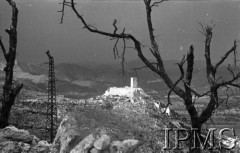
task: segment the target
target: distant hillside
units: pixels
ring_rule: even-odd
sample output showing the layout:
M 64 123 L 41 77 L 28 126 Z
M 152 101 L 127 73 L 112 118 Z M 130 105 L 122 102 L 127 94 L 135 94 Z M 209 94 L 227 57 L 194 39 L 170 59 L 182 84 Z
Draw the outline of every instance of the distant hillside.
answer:
M 94 64 L 88 63 L 84 64 L 68 63 L 64 63 L 56 64 L 55 67 L 56 85 L 58 94 L 63 94 L 66 96 L 71 96 L 79 98 L 88 97 L 95 95 L 102 94 L 108 87 L 113 86 L 124 86 L 129 85 L 130 79 L 133 76 L 138 77 L 138 83 L 140 87 L 147 91 L 152 91 L 160 93 L 160 95 L 165 95 L 167 90 L 168 90 L 164 82 L 157 75 L 147 68 L 141 69 L 137 71 L 132 70 L 135 68 L 142 67 L 144 64 L 139 60 L 134 60 L 129 62 L 125 63 L 125 76 L 123 76 L 121 67 L 121 63 L 107 64 Z M 48 65 L 46 64 L 29 63 L 21 62 L 16 62 L 14 74 L 16 78 L 24 83 L 25 88 L 40 91 L 46 91 L 47 86 Z M 205 62 L 201 61 L 196 61 L 194 67 L 193 80 L 192 87 L 200 90 L 204 90 L 207 86 L 207 82 L 205 70 Z M 180 74 L 178 67 L 175 63 L 180 62 L 175 60 L 164 61 L 165 68 L 170 77 L 174 80 L 177 80 Z M 218 75 L 223 77 L 221 79 L 229 79 L 231 75 L 225 66 L 219 68 Z M 4 76 L 4 72 L 2 71 L 5 65 L 3 62 L 0 62 L 0 79 L 3 80 Z

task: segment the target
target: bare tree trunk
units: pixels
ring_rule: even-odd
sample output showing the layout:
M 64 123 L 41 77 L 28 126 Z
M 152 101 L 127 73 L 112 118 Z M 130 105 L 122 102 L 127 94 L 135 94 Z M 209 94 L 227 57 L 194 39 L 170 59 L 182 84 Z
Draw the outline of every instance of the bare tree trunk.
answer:
M 3 100 L 2 103 L 2 108 L 0 110 L 0 128 L 3 128 L 9 125 L 8 120 L 9 120 L 10 112 L 11 108 L 14 103 L 14 101 L 15 97 L 13 97 L 11 98 L 10 96 L 9 100 L 5 101 L 7 100 Z
M 6 0 L 12 8 L 12 20 L 10 28 L 5 30 L 9 36 L 9 51 L 7 52 L 1 39 L 0 40 L 0 45 L 2 49 L 6 61 L 6 65 L 4 69 L 5 73 L 5 81 L 3 87 L 3 96 L 1 101 L 2 103 L 2 107 L 0 110 L 0 128 L 4 128 L 4 127 L 8 126 L 8 122 L 11 108 L 14 103 L 16 97 L 20 91 L 23 86 L 23 84 L 21 83 L 13 82 L 13 72 L 15 61 L 16 56 L 17 38 L 17 28 L 18 14 L 18 10 L 15 3 L 11 0 Z

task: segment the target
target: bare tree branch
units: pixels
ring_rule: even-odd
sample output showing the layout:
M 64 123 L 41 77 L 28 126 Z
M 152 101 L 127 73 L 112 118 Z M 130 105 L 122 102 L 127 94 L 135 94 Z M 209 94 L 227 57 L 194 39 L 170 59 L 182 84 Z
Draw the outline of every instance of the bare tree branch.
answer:
M 229 85 L 235 87 L 240 88 L 240 84 L 237 84 L 231 83 L 227 85 Z
M 215 25 L 210 25 L 205 26 L 201 23 L 199 23 L 202 29 L 201 33 L 205 36 L 205 52 L 206 68 L 208 82 L 212 85 L 214 84 L 214 80 L 216 71 L 213 67 L 212 63 L 211 62 L 211 55 L 210 57 L 211 50 L 210 45 L 211 47 L 212 31 Z M 210 23 L 212 24 L 212 22 Z
M 97 30 L 97 27 L 94 26 L 89 24 L 88 26 L 92 28 L 93 29 Z M 84 25 L 83 29 L 87 28 L 85 27 Z
M 234 78 L 235 76 L 235 75 L 232 69 L 231 68 L 230 63 L 227 68 L 227 69 L 231 74 Z
M 206 64 L 207 78 L 209 83 L 213 84 L 214 77 L 213 74 L 214 76 L 213 71 L 213 67 L 211 62 L 210 49 L 211 42 L 212 36 L 212 31 L 213 27 L 211 26 L 208 26 L 204 27 L 204 33 L 206 37 L 205 44 L 205 56 Z
M 150 7 L 151 0 L 147 1 L 145 1 L 146 10 L 147 18 L 148 30 L 150 38 L 150 42 L 151 42 L 152 49 L 151 51 L 156 58 L 159 64 L 159 67 L 160 71 L 165 72 L 163 62 L 161 58 L 160 53 L 158 49 L 158 46 L 156 42 L 155 37 L 153 31 L 154 33 L 154 29 L 152 24 L 151 15 L 151 5 Z
M 151 45 L 151 49 L 150 49 L 152 53 L 155 57 L 156 58 L 158 63 L 159 73 L 158 73 L 170 89 L 173 88 L 173 90 L 176 94 L 182 98 L 186 97 L 185 96 L 185 92 L 177 86 L 174 87 L 174 83 L 172 81 L 166 73 L 166 70 L 165 72 L 163 61 L 162 61 L 158 46 L 158 44 L 156 42 L 154 34 L 154 29 L 152 24 L 151 13 L 152 9 L 151 8 L 151 0 L 144 0 L 146 8 L 146 13 L 147 19 L 148 29 Z
M 121 62 L 122 66 L 122 72 L 124 76 L 125 74 L 125 64 L 124 66 L 125 62 L 125 58 L 126 46 L 126 42 L 124 38 L 123 39 L 123 46 L 124 44 L 122 54 L 121 56 L 122 60 Z
M 113 50 L 114 59 L 117 59 L 115 58 L 119 57 L 118 47 L 117 46 L 119 39 L 118 37 L 114 45 Z
M 171 93 L 173 90 L 184 77 L 184 73 L 183 66 L 186 61 L 186 59 L 184 55 L 180 63 L 177 63 L 178 66 L 180 70 L 181 74 L 179 78 L 174 84 L 173 86 L 168 93 L 167 97 L 168 101 L 168 103 L 166 107 L 166 109 L 169 105 L 170 103 L 171 105 L 170 101 L 170 97 Z
M 62 9 L 59 11 L 57 11 L 61 13 L 61 17 L 60 24 L 64 23 L 63 22 L 63 18 L 65 14 L 64 15 L 65 11 L 66 0 L 63 0 L 63 3 L 58 3 L 61 4 L 62 4 Z
M 116 25 L 117 21 L 115 18 L 113 22 L 114 30 L 113 34 L 117 34 L 116 33 L 118 29 Z
M 219 62 L 218 61 L 214 67 L 215 70 L 217 70 L 217 69 L 227 58 L 231 53 L 235 53 L 237 46 L 236 41 L 235 39 L 233 47 L 228 51 L 226 52 L 224 56 L 223 56 Z M 234 56 L 236 56 L 235 54 Z M 236 64 L 235 65 L 236 67 Z
M 156 6 L 157 8 L 159 5 L 159 4 L 165 1 L 168 1 L 166 0 L 161 0 L 159 1 L 153 2 L 150 6 L 151 8 Z
M 71 8 L 71 2 L 67 2 L 66 0 L 63 0 L 63 2 L 58 4 L 62 4 L 62 9 L 60 11 L 56 11 L 61 13 L 60 25 L 61 24 L 63 23 L 63 18 L 65 14 L 65 6 L 70 6 Z M 75 4 L 76 4 L 76 3 L 75 2 Z
M 222 81 L 221 83 L 216 84 L 216 88 L 217 88 L 228 85 L 240 88 L 240 84 L 234 83 L 236 81 L 240 78 L 240 72 L 235 75 L 233 72 L 232 75 L 233 75 L 231 80 L 226 81 Z
M 198 97 L 202 97 L 208 95 L 210 95 L 208 94 L 212 91 L 207 91 L 201 94 L 197 91 L 193 89 L 183 80 L 182 79 L 183 82 L 192 93 L 194 93 L 194 95 Z
M 107 36 L 114 38 L 121 38 L 132 39 L 136 39 L 130 34 L 124 34 L 110 33 L 96 29 L 97 28 L 93 28 L 87 24 L 85 20 L 82 15 L 81 16 L 77 10 L 76 11 L 74 0 L 71 0 L 71 7 L 76 15 L 82 22 L 85 28 L 91 32 L 96 33 Z
M 185 87 L 186 95 L 187 93 L 190 97 L 191 95 L 191 89 L 189 89 L 189 87 L 191 84 L 193 70 L 194 62 L 194 52 L 193 54 L 194 50 L 194 47 L 191 45 L 189 48 L 189 52 L 187 54 L 187 66 L 186 75 L 184 83 L 185 83 Z
M 7 61 L 7 53 L 1 38 L 0 36 L 0 45 L 5 58 Z
M 146 65 L 139 67 L 131 69 L 135 71 L 140 70 L 145 68 L 149 68 L 147 67 L 149 66 Z M 158 63 L 154 62 L 151 62 L 151 65 L 156 65 L 157 67 Z

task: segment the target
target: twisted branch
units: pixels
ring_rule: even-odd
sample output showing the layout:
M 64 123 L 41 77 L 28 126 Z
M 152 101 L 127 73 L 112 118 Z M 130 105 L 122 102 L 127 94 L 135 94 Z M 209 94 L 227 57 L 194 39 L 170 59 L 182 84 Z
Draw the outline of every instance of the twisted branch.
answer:
M 160 4 L 165 1 L 168 1 L 166 0 L 161 0 L 159 1 L 153 2 L 150 6 L 150 8 L 154 7 L 158 7 L 159 5 Z
M 214 67 L 215 70 L 217 70 L 217 69 L 228 57 L 231 53 L 234 53 L 234 57 L 236 57 L 236 54 L 235 54 L 237 46 L 236 41 L 235 39 L 233 47 L 228 51 L 226 52 L 224 56 L 223 56 L 219 62 L 218 61 Z M 235 64 L 236 67 L 236 62 L 234 62 Z M 235 59 L 234 61 L 236 61 Z
M 166 108 L 171 104 L 170 101 L 170 97 L 171 93 L 173 90 L 184 77 L 184 73 L 183 66 L 186 61 L 186 59 L 184 55 L 182 59 L 179 64 L 178 62 L 177 64 L 181 73 L 180 77 L 178 79 L 174 84 L 173 86 L 168 93 L 167 97 L 168 101 Z

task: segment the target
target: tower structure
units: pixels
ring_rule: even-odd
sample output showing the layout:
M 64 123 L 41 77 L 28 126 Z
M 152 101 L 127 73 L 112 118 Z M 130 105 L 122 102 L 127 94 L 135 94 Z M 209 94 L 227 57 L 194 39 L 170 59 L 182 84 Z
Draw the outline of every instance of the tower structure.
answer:
M 46 52 L 46 53 L 49 59 L 49 66 L 48 83 L 48 89 L 47 87 L 48 93 L 47 110 L 46 130 L 47 129 L 46 135 L 46 139 L 49 139 L 50 136 L 50 142 L 52 143 L 56 134 L 57 128 L 57 111 L 56 94 L 55 78 L 54 65 L 54 59 L 51 55 L 49 51 Z
M 135 77 L 131 77 L 131 81 L 130 86 L 132 88 L 137 88 L 138 86 L 137 82 L 137 78 Z

